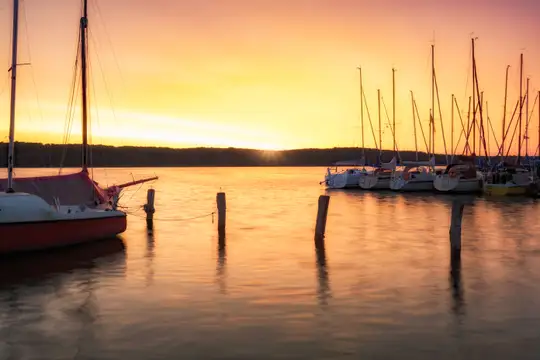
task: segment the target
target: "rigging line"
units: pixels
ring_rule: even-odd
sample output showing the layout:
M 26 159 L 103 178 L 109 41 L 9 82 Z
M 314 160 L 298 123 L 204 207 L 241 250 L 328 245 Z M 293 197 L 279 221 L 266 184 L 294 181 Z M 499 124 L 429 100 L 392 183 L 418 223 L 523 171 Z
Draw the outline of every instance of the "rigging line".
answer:
M 528 129 L 529 127 L 530 121 L 531 123 L 533 112 L 534 114 L 534 109 L 536 106 L 537 101 L 538 97 L 538 94 L 535 98 L 534 102 L 532 106 L 532 111 L 528 114 L 530 114 L 527 123 L 526 121 L 525 129 Z M 522 141 L 521 139 L 521 143 L 522 147 L 526 139 L 526 137 L 524 134 Z M 527 134 L 528 132 L 529 131 L 524 132 Z
M 92 1 L 97 11 L 96 12 L 103 26 L 107 40 L 111 49 L 111 52 L 115 61 L 115 64 L 119 73 L 120 79 L 124 93 L 125 91 L 125 83 L 123 75 L 113 46 L 112 43 L 107 27 L 106 22 L 102 14 L 101 7 L 100 9 L 99 1 L 95 0 Z
M 25 1 L 21 1 L 21 8 L 24 19 L 25 32 L 26 42 L 28 54 L 28 62 L 30 65 L 30 71 L 32 80 L 34 87 L 35 96 L 42 127 L 44 123 L 43 113 L 39 98 L 35 76 L 34 66 L 30 64 L 32 64 L 32 60 L 30 43 L 29 36 L 28 24 L 26 7 L 25 5 Z M 42 160 L 46 156 L 46 152 L 41 152 Z
M 373 137 L 376 149 L 379 150 L 379 146 L 377 143 L 375 132 L 374 130 L 372 121 L 369 110 L 369 105 L 368 107 L 367 101 L 364 90 L 362 88 L 362 95 L 364 99 L 365 106 L 368 117 L 368 122 L 369 120 L 371 130 Z
M 65 145 L 63 148 L 60 163 L 59 173 L 61 173 L 67 153 L 69 149 L 67 145 L 68 145 L 69 140 L 75 116 L 76 108 L 75 110 L 76 97 L 81 85 L 80 77 L 77 76 L 77 69 L 75 69 L 74 77 L 74 81 L 72 88 L 72 93 L 71 98 L 67 105 L 65 129 L 63 145 Z
M 488 124 L 490 127 L 493 134 L 495 134 L 493 126 L 491 121 L 489 115 L 487 115 Z M 494 137 L 495 144 L 497 148 L 498 149 L 500 145 L 499 144 L 495 135 L 493 135 L 493 139 Z M 489 136 L 488 139 L 489 141 Z
M 442 115 L 438 85 L 437 78 L 435 71 L 433 73 L 436 92 L 438 107 L 441 126 L 441 131 L 442 135 L 445 154 L 446 161 L 447 165 L 449 164 L 448 157 L 447 145 L 445 136 L 444 125 Z M 434 115 L 434 110 L 433 112 L 433 117 Z
M 511 127 L 516 116 L 517 111 L 519 106 L 519 100 L 517 100 L 515 105 L 514 110 L 507 126 L 503 135 L 503 138 L 506 146 L 506 141 Z M 501 156 L 503 159 L 507 156 L 503 153 L 502 142 L 501 145 L 499 149 L 498 150 L 497 156 Z
M 68 142 L 69 138 L 69 130 L 71 126 L 69 122 L 71 121 L 71 115 L 73 103 L 75 101 L 78 77 L 78 72 L 77 74 L 79 56 L 78 56 L 80 48 L 80 33 L 78 33 L 76 50 L 74 58 L 75 60 L 73 64 L 72 73 L 73 73 L 72 78 L 72 82 L 70 88 L 70 92 L 68 98 L 66 112 L 66 116 L 64 122 L 64 128 L 63 141 L 64 146 Z
M 96 86 L 92 86 L 92 87 L 91 91 L 94 97 L 93 99 L 96 122 L 97 122 L 97 126 L 98 132 L 101 128 L 99 110 L 99 105 L 98 107 L 97 99 Z M 91 60 L 89 58 L 88 62 L 88 66 L 89 78 L 92 78 L 93 70 L 93 64 Z M 91 131 L 90 130 L 89 135 L 92 142 L 93 136 L 93 132 Z M 99 134 L 98 139 L 102 143 L 103 143 L 103 139 Z M 93 119 L 92 115 L 91 117 L 92 112 L 90 112 L 90 119 Z M 92 152 L 91 147 L 90 148 L 90 152 Z M 93 122 L 91 122 L 91 125 L 93 125 Z M 99 59 L 98 62 L 99 64 Z M 91 129 L 92 131 L 92 126 Z
M 390 121 L 387 110 L 385 102 L 383 97 L 381 97 L 381 99 L 387 120 L 387 124 L 391 131 L 391 134 L 393 137 L 395 139 L 394 129 L 390 123 Z M 394 140 L 395 144 L 396 152 L 397 150 L 398 159 L 400 162 L 402 161 L 398 145 L 397 141 L 398 140 Z
M 508 157 L 514 140 L 518 126 L 519 126 L 519 122 L 516 122 L 516 124 L 513 131 L 512 136 L 510 140 L 510 143 L 507 149 L 507 153 L 506 153 L 505 157 Z
M 466 150 L 469 146 L 469 141 L 467 136 L 466 135 L 467 131 L 465 130 L 466 128 L 465 124 L 463 120 L 462 114 L 458 104 L 457 99 L 458 98 L 454 97 L 454 101 L 458 114 L 460 120 L 461 128 L 460 136 L 456 145 L 455 149 L 453 149 L 454 154 L 457 153 L 457 149 L 458 149 L 460 141 L 461 141 L 461 137 L 465 136 L 465 148 Z
M 416 101 L 416 98 L 414 101 L 414 107 L 416 112 L 416 116 L 418 120 L 418 124 L 419 123 L 422 136 L 426 149 L 426 151 L 428 154 L 429 157 L 429 149 L 428 142 L 425 135 L 418 109 Z
M 505 157 L 508 157 L 513 143 L 514 138 L 516 134 L 517 129 L 520 125 L 519 121 L 516 121 L 516 125 L 515 125 L 514 129 L 510 143 L 507 149 L 507 153 L 506 153 Z M 515 112 L 516 112 L 518 108 L 521 108 L 522 110 L 523 104 L 524 101 L 522 101 L 518 100 L 517 102 L 516 109 L 513 116 L 512 115 L 511 123 L 512 123 L 514 119 Z M 510 129 L 511 124 L 510 124 L 508 128 L 508 132 Z M 520 102 L 522 103 L 520 107 Z
M 129 205 L 129 203 L 142 187 L 145 183 L 141 183 L 140 185 L 131 196 L 128 200 L 127 202 Z
M 476 129 L 475 125 L 478 125 L 476 121 L 472 121 L 472 119 L 468 124 L 466 137 L 467 137 L 469 140 L 472 132 L 474 135 L 474 130 L 472 129 Z M 469 97 L 469 115 L 471 114 L 470 109 L 472 105 L 473 109 L 473 112 L 478 110 L 477 104 L 475 105 L 471 103 L 471 97 Z M 468 150 L 471 151 L 471 154 L 475 152 L 471 150 L 470 143 L 469 141 L 467 142 Z
M 470 74 L 472 69 L 472 61 L 468 61 L 468 68 L 466 73 L 467 75 L 464 94 L 462 101 L 463 100 L 462 102 L 465 102 L 468 96 L 467 96 L 469 85 L 470 78 Z M 469 47 L 469 52 L 468 59 L 471 59 L 472 57 L 472 47 Z
M 116 124 L 118 123 L 116 115 L 114 101 L 113 96 L 108 83 L 106 79 L 101 60 L 99 55 L 99 51 L 96 51 L 96 56 L 102 79 L 104 84 L 105 90 L 108 96 L 111 109 Z M 90 35 L 90 39 L 95 48 L 97 49 L 97 45 L 94 38 L 93 34 L 89 29 Z M 101 141 L 103 141 L 102 138 Z
M 484 127 L 483 108 L 483 92 L 484 91 L 480 92 L 479 85 L 477 69 L 476 64 L 476 59 L 474 59 L 474 64 L 473 62 L 475 78 L 474 80 L 476 89 L 478 94 L 480 94 L 479 98 L 477 99 L 478 103 L 480 122 L 479 136 L 481 137 L 482 145 L 489 165 L 488 149 L 487 148 L 485 131 Z M 479 153 L 481 153 L 481 149 L 479 149 Z
M 78 58 L 76 57 L 75 63 L 73 69 L 72 82 L 71 86 L 71 90 L 67 104 L 66 115 L 64 127 L 64 131 L 63 144 L 66 145 L 68 144 L 75 115 L 76 110 L 75 106 L 77 99 L 79 88 L 80 90 L 81 81 L 80 77 L 78 73 Z M 65 152 L 68 150 L 64 147 L 63 153 L 63 157 L 65 157 Z
M 71 118 L 75 116 L 71 114 L 74 112 L 74 103 L 76 102 L 77 96 L 79 76 L 78 69 L 80 45 L 80 33 L 77 42 L 78 40 L 78 45 L 76 48 L 76 53 L 74 57 L 75 59 L 72 70 L 73 72 L 72 79 L 72 83 L 70 88 L 71 92 L 70 92 L 67 104 L 65 124 L 64 125 L 64 132 L 63 143 L 66 145 L 69 139 L 70 129 L 71 126 L 69 122 L 73 120 Z

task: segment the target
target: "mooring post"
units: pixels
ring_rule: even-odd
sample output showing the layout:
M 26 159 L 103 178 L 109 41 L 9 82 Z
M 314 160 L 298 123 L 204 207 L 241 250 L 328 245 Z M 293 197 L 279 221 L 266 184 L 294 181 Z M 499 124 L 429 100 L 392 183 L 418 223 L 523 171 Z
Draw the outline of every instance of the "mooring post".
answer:
M 153 216 L 155 212 L 154 202 L 155 198 L 155 189 L 148 189 L 147 194 L 147 203 L 145 204 L 143 208 L 146 213 L 146 217 L 147 229 L 152 231 L 153 227 Z
M 315 233 L 315 241 L 322 241 L 325 235 L 326 223 L 328 212 L 329 203 L 330 197 L 326 195 L 320 195 L 318 202 L 318 209 L 316 222 Z
M 451 216 L 450 235 L 451 255 L 453 259 L 455 258 L 456 260 L 460 258 L 461 246 L 461 236 L 462 220 L 464 207 L 464 203 L 456 200 L 452 204 Z
M 218 192 L 216 198 L 218 214 L 218 232 L 221 236 L 225 234 L 226 222 L 226 196 L 224 192 Z

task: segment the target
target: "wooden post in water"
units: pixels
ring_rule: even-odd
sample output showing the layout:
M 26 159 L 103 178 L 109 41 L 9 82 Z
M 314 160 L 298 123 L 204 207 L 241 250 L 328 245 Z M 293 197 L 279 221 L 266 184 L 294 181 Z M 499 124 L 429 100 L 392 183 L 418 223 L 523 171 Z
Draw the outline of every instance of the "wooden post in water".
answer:
M 153 216 L 155 212 L 154 202 L 155 198 L 155 189 L 148 189 L 147 194 L 147 202 L 144 206 L 143 208 L 146 213 L 146 217 L 147 229 L 149 230 L 153 230 Z
M 460 258 L 461 246 L 461 236 L 462 220 L 464 207 L 464 203 L 456 200 L 452 203 L 450 232 L 451 255 L 452 259 L 458 260 Z
M 320 195 L 318 202 L 318 209 L 316 222 L 315 233 L 315 241 L 322 241 L 325 235 L 326 223 L 328 212 L 329 203 L 330 197 L 326 195 Z
M 218 231 L 219 235 L 223 235 L 225 234 L 226 222 L 226 196 L 224 192 L 218 192 L 216 198 L 218 213 Z

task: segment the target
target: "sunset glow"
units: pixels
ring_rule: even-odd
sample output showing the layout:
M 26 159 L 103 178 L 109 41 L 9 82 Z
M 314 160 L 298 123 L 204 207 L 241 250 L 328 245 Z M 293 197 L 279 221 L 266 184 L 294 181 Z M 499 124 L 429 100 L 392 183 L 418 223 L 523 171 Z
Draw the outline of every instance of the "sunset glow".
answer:
M 445 135 L 450 146 L 451 94 L 455 94 L 465 120 L 471 90 L 471 36 L 478 37 L 476 54 L 480 89 L 488 103 L 489 115 L 499 142 L 502 122 L 506 65 L 510 65 L 507 115 L 509 120 L 519 96 L 519 56 L 522 51 L 525 59 L 523 87 L 530 77 L 529 111 L 531 115 L 529 153 L 534 154 L 538 146 L 539 106 L 532 107 L 540 87 L 540 49 L 538 17 L 540 2 L 535 0 L 458 0 L 454 1 L 404 0 L 359 1 L 353 0 L 227 0 L 165 0 L 145 1 L 123 0 L 90 0 L 89 5 L 92 142 L 113 145 L 141 145 L 179 147 L 210 146 L 256 148 L 270 150 L 315 147 L 361 146 L 361 139 L 358 65 L 362 67 L 365 91 L 374 131 L 378 132 L 377 89 L 381 89 L 390 122 L 392 118 L 392 67 L 396 68 L 396 102 L 397 140 L 399 149 L 414 149 L 410 89 L 414 93 L 426 133 L 431 105 L 431 80 L 430 47 L 435 44 L 436 69 Z M 21 11 L 19 62 L 33 64 L 19 68 L 16 137 L 17 141 L 62 142 L 77 42 L 80 1 L 56 0 L 23 0 Z M 0 0 L 0 62 L 8 69 L 10 56 L 12 0 Z M 0 108 L 4 115 L 0 125 L 1 141 L 7 139 L 9 106 L 9 75 L 6 70 L 0 82 Z M 383 109 L 383 147 L 391 150 L 391 132 Z M 70 142 L 80 142 L 80 115 L 75 112 Z M 436 113 L 436 150 L 444 152 L 440 116 Z M 365 112 L 365 146 L 376 147 Z M 490 153 L 496 153 L 495 139 L 490 138 Z M 419 150 L 425 150 L 423 140 L 418 136 Z M 459 135 L 457 113 L 455 143 Z

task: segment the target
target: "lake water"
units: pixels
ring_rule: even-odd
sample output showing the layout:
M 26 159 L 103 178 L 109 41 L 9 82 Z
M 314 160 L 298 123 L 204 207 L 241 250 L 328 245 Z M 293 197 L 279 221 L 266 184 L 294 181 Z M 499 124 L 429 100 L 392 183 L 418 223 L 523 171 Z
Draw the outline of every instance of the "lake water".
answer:
M 440 195 L 329 191 L 318 185 L 325 171 L 321 168 L 160 168 L 95 170 L 95 179 L 110 184 L 157 174 L 155 232 L 149 236 L 141 207 L 145 202 L 147 186 L 127 191 L 120 202 L 129 209 L 128 230 L 118 239 L 63 250 L 0 260 L 0 359 L 464 359 L 537 359 L 540 352 L 540 280 L 539 203 L 535 200 L 490 200 L 471 197 L 464 210 L 461 265 L 451 270 L 448 232 L 452 197 Z M 324 251 L 315 249 L 313 237 L 318 195 L 326 193 L 331 196 Z M 222 190 L 227 194 L 227 229 L 225 241 L 220 241 L 211 216 L 204 216 L 214 211 L 216 193 Z M 51 170 L 17 170 L 18 175 L 47 173 Z

